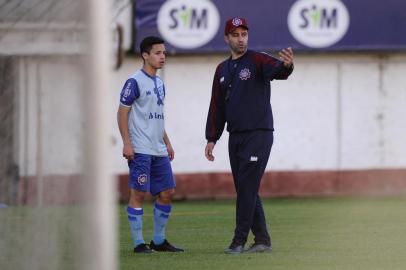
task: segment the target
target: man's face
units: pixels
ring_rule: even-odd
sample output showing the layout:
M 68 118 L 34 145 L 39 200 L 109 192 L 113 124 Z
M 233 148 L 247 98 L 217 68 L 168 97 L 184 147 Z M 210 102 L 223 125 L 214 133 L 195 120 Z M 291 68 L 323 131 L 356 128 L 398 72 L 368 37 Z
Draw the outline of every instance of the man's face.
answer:
M 149 54 L 144 52 L 143 55 L 145 62 L 149 65 L 155 69 L 160 69 L 164 66 L 165 62 L 166 54 L 166 50 L 164 44 L 157 44 L 153 45 Z
M 234 53 L 238 55 L 243 54 L 247 50 L 248 38 L 248 30 L 242 27 L 238 27 L 232 32 L 225 36 L 225 40 L 228 44 L 230 48 Z

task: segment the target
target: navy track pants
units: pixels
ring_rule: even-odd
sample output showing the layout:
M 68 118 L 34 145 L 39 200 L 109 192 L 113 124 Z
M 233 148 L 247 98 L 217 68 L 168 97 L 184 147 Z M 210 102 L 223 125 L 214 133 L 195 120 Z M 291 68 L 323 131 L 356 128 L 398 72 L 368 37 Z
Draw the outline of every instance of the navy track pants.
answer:
M 265 170 L 270 154 L 273 142 L 273 131 L 269 130 L 256 130 L 244 132 L 231 133 L 229 137 L 229 157 L 237 196 L 236 205 L 236 226 L 234 235 L 233 244 L 242 245 L 246 243 L 249 232 L 252 230 L 255 243 L 271 245 L 271 240 L 267 230 L 266 220 L 261 200 L 258 194 L 261 180 Z

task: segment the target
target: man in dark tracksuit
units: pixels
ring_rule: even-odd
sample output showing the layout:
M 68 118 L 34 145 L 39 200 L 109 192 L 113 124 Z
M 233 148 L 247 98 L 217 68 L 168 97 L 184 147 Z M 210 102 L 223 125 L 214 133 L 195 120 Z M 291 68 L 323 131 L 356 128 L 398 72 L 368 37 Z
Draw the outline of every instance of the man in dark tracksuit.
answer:
M 244 252 L 268 252 L 272 250 L 271 240 L 267 230 L 266 222 L 261 200 L 258 194 L 261 180 L 267 164 L 273 142 L 273 119 L 270 101 L 270 81 L 274 79 L 287 79 L 293 70 L 293 53 L 290 47 L 279 52 L 280 60 L 266 54 L 247 50 L 248 36 L 248 26 L 245 19 L 236 17 L 227 21 L 225 28 L 225 40 L 230 47 L 231 57 L 218 65 L 214 76 L 211 99 L 206 126 L 206 138 L 208 142 L 204 153 L 209 161 L 214 161 L 213 150 L 216 142 L 221 136 L 226 122 L 229 134 L 229 155 L 234 182 L 237 195 L 236 208 L 236 226 L 233 240 L 225 252 L 231 254 L 238 254 Z M 251 229 L 254 235 L 254 244 L 244 251 L 244 247 Z

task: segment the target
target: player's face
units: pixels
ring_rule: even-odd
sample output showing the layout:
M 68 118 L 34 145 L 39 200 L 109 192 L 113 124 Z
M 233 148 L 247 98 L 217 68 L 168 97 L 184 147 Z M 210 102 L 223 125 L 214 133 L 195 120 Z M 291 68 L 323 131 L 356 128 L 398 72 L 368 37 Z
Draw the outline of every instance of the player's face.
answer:
M 144 56 L 145 63 L 155 69 L 160 69 L 164 66 L 166 57 L 166 52 L 164 44 L 156 44 L 154 45 L 153 45 L 151 50 L 149 54 L 144 52 L 143 56 Z
M 233 52 L 237 55 L 241 55 L 245 53 L 247 49 L 248 39 L 248 30 L 245 30 L 247 29 L 241 27 L 237 27 L 233 32 L 225 36 L 225 40 L 228 44 L 232 52 Z

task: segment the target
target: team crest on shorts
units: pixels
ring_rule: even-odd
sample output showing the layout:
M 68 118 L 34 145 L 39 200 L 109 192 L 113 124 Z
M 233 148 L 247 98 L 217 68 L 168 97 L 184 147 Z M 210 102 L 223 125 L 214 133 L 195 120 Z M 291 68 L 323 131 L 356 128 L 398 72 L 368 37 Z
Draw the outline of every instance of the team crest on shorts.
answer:
M 143 184 L 147 183 L 148 179 L 146 174 L 141 174 L 140 176 L 139 174 L 137 181 L 138 179 L 138 183 L 141 185 L 145 185 Z
M 242 80 L 246 80 L 250 78 L 251 73 L 248 68 L 245 68 L 241 70 L 239 74 L 239 78 Z

